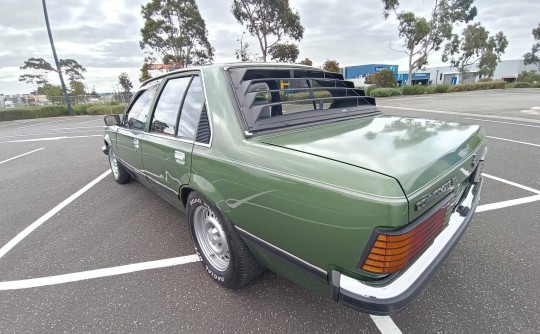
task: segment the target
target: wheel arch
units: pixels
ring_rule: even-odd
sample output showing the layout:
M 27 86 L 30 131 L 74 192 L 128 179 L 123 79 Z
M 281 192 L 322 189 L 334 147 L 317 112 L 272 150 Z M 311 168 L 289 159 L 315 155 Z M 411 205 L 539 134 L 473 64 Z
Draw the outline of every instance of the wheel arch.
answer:
M 227 214 L 231 209 L 225 204 L 225 200 L 219 190 L 215 188 L 213 184 L 200 175 L 196 174 L 193 174 L 188 185 L 182 186 L 179 192 L 180 200 L 185 210 L 187 207 L 187 200 L 189 195 L 192 191 L 196 191 L 206 198 L 216 206 L 229 221 L 230 221 Z

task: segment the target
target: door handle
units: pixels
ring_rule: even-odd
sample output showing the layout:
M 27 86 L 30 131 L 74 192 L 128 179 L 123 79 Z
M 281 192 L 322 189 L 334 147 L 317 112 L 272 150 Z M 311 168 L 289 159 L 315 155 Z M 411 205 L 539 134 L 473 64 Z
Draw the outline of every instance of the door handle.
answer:
M 174 155 L 175 159 L 176 162 L 183 165 L 185 164 L 185 152 L 175 151 Z
M 133 139 L 133 144 L 136 149 L 140 148 L 139 147 L 139 140 L 137 139 Z

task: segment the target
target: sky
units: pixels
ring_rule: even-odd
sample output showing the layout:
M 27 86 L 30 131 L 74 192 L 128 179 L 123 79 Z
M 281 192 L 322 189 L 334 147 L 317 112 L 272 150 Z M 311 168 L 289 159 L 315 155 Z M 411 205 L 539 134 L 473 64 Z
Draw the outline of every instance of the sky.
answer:
M 141 28 L 143 24 L 139 9 L 149 0 L 47 0 L 49 18 L 59 58 L 76 60 L 87 69 L 85 75 L 87 87 L 101 93 L 113 91 L 118 83 L 118 75 L 126 71 L 137 88 L 139 71 L 145 56 L 139 45 Z M 407 55 L 392 50 L 400 47 L 397 29 L 397 21 L 392 17 L 384 21 L 382 1 L 376 0 L 290 0 L 291 7 L 299 12 L 305 30 L 304 37 L 299 44 L 300 52 L 299 60 L 308 57 L 319 67 L 326 59 L 335 59 L 343 66 L 377 63 L 399 65 L 400 70 L 407 69 Z M 29 57 L 41 57 L 54 63 L 43 16 L 41 0 L 0 0 L 0 94 L 28 93 L 34 90 L 34 86 L 18 81 L 19 75 L 23 73 L 19 68 Z M 475 4 L 479 13 L 474 22 L 481 22 L 493 35 L 502 29 L 509 41 L 509 45 L 502 59 L 518 59 L 531 48 L 533 41 L 531 30 L 540 23 L 540 0 L 476 0 Z M 239 48 L 239 40 L 245 30 L 235 19 L 230 11 L 232 0 L 197 0 L 200 12 L 206 23 L 209 40 L 216 51 L 214 63 L 236 61 L 235 50 Z M 402 0 L 400 9 L 427 16 L 435 0 Z M 250 43 L 250 52 L 257 53 L 257 41 L 246 33 L 243 41 Z M 439 54 L 434 54 L 429 60 L 429 66 L 444 65 Z M 51 83 L 59 83 L 58 76 L 52 72 L 48 78 Z M 454 30 L 459 31 L 464 26 L 456 26 Z

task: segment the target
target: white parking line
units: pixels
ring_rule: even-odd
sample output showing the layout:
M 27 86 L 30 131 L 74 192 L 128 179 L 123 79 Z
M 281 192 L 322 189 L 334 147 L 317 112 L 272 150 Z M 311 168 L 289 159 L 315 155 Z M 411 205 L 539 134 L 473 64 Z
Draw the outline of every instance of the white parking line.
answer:
M 21 129 L 32 127 L 48 124 L 60 122 L 66 121 L 68 119 L 61 119 L 63 120 L 58 120 L 46 122 L 42 123 L 34 124 L 17 128 L 16 129 L 16 130 Z
M 81 133 L 96 132 L 103 132 L 103 129 L 99 130 L 85 129 L 87 130 L 77 131 L 61 131 L 55 132 L 39 133 L 21 134 L 19 135 L 1 136 L 0 139 L 11 138 L 23 137 L 34 136 L 50 135 L 67 134 Z
M 371 318 L 379 330 L 382 334 L 399 334 L 403 333 L 401 331 L 394 322 L 389 316 L 382 316 L 370 315 Z
M 103 126 L 94 126 L 76 127 L 72 127 L 60 128 L 52 129 L 52 131 L 58 130 L 62 130 L 79 129 L 88 129 L 101 128 L 101 129 L 105 128 L 104 124 Z
M 504 138 L 489 136 L 485 136 L 488 138 L 505 141 L 517 143 L 527 145 L 538 147 L 540 147 L 540 145 L 539 144 L 535 144 L 521 141 L 513 140 Z
M 501 178 L 489 174 L 483 173 L 482 172 L 482 176 L 501 182 L 508 184 L 512 186 L 526 190 L 536 194 L 540 194 L 540 190 L 539 190 L 523 185 L 517 183 Z
M 440 110 L 423 109 L 394 106 L 377 105 L 382 108 L 396 109 L 400 109 L 405 110 L 425 112 L 432 113 L 436 113 L 448 115 L 463 116 L 476 117 L 485 118 L 500 119 L 505 120 L 518 121 L 534 123 L 540 123 L 540 120 L 513 117 L 493 115 L 488 115 L 468 113 L 458 112 L 452 112 Z
M 37 149 L 32 151 L 21 154 L 11 158 L 7 159 L 3 161 L 0 161 L 0 165 L 1 164 L 11 161 L 20 157 L 22 157 L 44 149 L 44 147 Z
M 510 200 L 494 203 L 482 205 L 477 207 L 476 212 L 478 213 L 497 209 L 514 206 L 522 204 L 531 203 L 531 202 L 540 201 L 540 195 L 536 195 L 532 196 Z
M 11 290 L 33 288 L 39 287 L 79 281 L 118 275 L 140 271 L 174 266 L 201 261 L 200 260 L 199 256 L 195 254 L 185 256 L 152 261 L 112 267 L 86 271 L 60 275 L 21 280 L 0 282 L 0 291 L 5 290 Z
M 99 121 L 103 121 L 103 118 L 98 118 L 100 119 L 96 119 L 84 122 L 78 123 L 78 125 L 86 124 L 87 123 Z
M 57 137 L 37 138 L 31 139 L 17 140 L 1 142 L 0 143 L 15 143 L 28 142 L 49 141 L 53 141 L 65 139 L 81 138 L 94 137 L 102 137 L 101 133 L 98 135 L 75 136 L 63 136 Z
M 540 126 L 524 124 L 520 123 L 508 122 L 501 121 L 487 120 L 472 118 L 465 118 L 463 119 L 472 120 L 485 122 L 500 123 L 505 124 L 522 126 L 529 127 L 540 128 Z
M 16 236 L 0 249 L 0 259 L 21 241 L 36 229 L 57 213 L 84 193 L 91 188 L 101 180 L 112 172 L 108 170 L 102 174 L 82 188 L 59 204 L 38 219 L 26 228 Z

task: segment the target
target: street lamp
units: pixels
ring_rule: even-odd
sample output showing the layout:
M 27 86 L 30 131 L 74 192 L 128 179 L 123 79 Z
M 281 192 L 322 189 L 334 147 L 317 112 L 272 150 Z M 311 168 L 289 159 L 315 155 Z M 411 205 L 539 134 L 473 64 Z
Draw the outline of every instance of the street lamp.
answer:
M 44 14 L 46 25 L 51 46 L 56 66 L 59 76 L 63 93 L 67 103 L 69 115 L 73 117 L 73 112 L 69 95 L 68 96 L 62 73 L 58 58 L 56 52 L 54 44 L 53 37 L 51 32 L 45 0 L 42 0 Z

